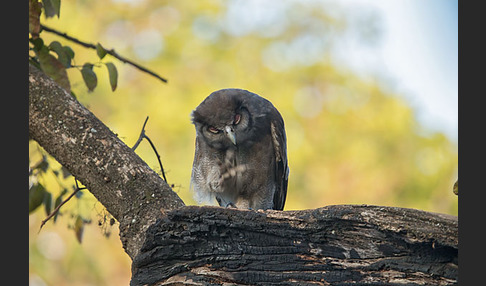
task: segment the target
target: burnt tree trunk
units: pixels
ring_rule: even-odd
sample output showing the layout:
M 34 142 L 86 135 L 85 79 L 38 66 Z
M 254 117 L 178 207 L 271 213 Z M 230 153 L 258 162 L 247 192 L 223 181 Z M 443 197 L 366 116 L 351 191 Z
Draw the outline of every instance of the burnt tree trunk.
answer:
M 36 140 L 41 146 L 81 181 L 120 223 L 120 237 L 126 252 L 132 259 L 132 285 L 344 285 L 357 284 L 380 285 L 456 285 L 458 275 L 458 232 L 457 217 L 403 208 L 368 206 L 331 206 L 313 210 L 291 211 L 259 211 L 228 209 L 217 207 L 184 207 L 184 203 L 154 171 L 88 110 L 47 76 L 33 66 L 29 66 L 29 138 Z
M 132 285 L 245 285 L 340 285 L 361 284 L 384 285 L 456 285 L 458 275 L 458 248 L 457 217 L 403 208 L 356 205 L 339 205 L 304 211 L 260 211 L 240 210 L 216 207 L 187 207 L 167 212 L 165 217 L 149 227 L 144 245 L 132 265 Z

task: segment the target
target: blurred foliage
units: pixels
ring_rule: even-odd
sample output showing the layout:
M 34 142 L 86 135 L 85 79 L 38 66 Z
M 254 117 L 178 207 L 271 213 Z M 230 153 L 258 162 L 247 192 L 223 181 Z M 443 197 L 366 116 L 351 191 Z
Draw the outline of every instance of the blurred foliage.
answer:
M 350 15 L 332 1 L 177 1 L 121 0 L 105 1 L 79 0 L 62 2 L 59 17 L 39 17 L 42 23 L 81 40 L 98 43 L 107 50 L 111 49 L 169 79 L 167 84 L 120 62 L 99 50 L 86 49 L 53 34 L 42 32 L 43 41 L 47 43 L 60 42 L 53 47 L 70 47 L 75 53 L 71 64 L 79 68 L 67 68 L 71 92 L 130 147 L 136 142 L 146 115 L 150 117 L 145 130 L 156 146 L 162 160 L 168 181 L 187 205 L 195 204 L 189 186 L 194 150 L 195 131 L 190 122 L 190 113 L 207 95 L 216 90 L 230 87 L 247 89 L 268 99 L 278 108 L 284 119 L 287 133 L 290 174 L 286 210 L 315 208 L 333 204 L 367 204 L 406 207 L 457 215 L 457 196 L 450 191 L 457 178 L 458 146 L 443 134 L 424 129 L 415 118 L 414 111 L 404 97 L 388 89 L 386 83 L 378 79 L 359 77 L 337 65 L 333 60 L 333 49 L 344 33 L 353 33 L 364 41 L 379 42 L 379 28 L 372 17 Z M 130 262 L 119 241 L 117 226 L 103 208 L 87 190 L 61 207 L 60 220 L 48 222 L 39 233 L 39 225 L 46 215 L 46 208 L 36 207 L 29 218 L 29 271 L 32 285 L 127 285 L 130 277 Z M 43 175 L 31 177 L 51 194 L 51 201 L 72 192 L 73 178 L 61 176 L 62 167 L 32 141 L 29 150 L 29 166 Z M 81 72 L 84 63 L 94 63 L 102 60 L 116 65 L 117 74 L 116 91 L 112 92 L 114 78 L 106 72 L 98 72 L 96 87 L 91 92 Z M 156 156 L 147 142 L 142 142 L 136 152 L 153 168 L 160 173 Z M 78 243 L 73 232 L 79 219 L 85 221 L 83 244 Z M 51 169 L 44 172 L 37 164 L 45 159 Z M 56 57 L 56 48 L 49 51 Z

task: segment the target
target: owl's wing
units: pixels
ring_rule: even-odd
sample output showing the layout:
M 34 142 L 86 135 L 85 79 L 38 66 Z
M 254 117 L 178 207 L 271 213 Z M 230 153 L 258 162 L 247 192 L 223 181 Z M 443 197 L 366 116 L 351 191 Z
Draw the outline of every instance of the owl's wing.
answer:
M 274 195 L 273 202 L 274 204 L 273 209 L 278 210 L 283 210 L 286 198 L 288 182 L 288 178 L 289 170 L 287 160 L 286 142 L 286 138 L 283 120 L 280 115 L 277 120 L 271 121 L 271 132 L 274 150 L 276 160 L 275 169 L 275 181 L 276 189 Z

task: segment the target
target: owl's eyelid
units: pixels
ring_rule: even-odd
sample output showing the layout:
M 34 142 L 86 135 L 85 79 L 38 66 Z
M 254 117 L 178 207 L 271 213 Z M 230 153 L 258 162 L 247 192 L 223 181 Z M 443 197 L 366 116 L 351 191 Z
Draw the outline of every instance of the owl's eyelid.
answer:
M 208 130 L 212 133 L 217 134 L 222 131 L 218 129 L 215 127 L 211 126 L 209 128 L 208 126 Z
M 232 124 L 236 125 L 240 122 L 241 118 L 241 114 L 236 114 L 234 119 L 234 123 Z

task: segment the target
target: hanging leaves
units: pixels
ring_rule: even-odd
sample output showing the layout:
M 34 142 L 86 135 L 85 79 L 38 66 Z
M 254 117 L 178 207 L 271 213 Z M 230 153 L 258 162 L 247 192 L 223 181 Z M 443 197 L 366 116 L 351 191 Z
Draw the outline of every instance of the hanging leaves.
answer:
M 39 41 L 38 40 L 34 45 L 34 49 L 36 44 L 40 50 L 35 50 L 41 69 L 49 76 L 58 84 L 62 87 L 68 92 L 71 92 L 71 85 L 68 78 L 65 65 L 49 53 L 49 48 Z M 57 44 L 54 44 L 55 49 L 60 49 Z M 62 59 L 67 62 L 68 58 Z M 64 55 L 62 56 L 68 57 L 68 55 Z M 69 63 L 71 60 L 69 57 Z
M 60 13 L 60 0 L 42 0 L 42 1 L 44 8 L 45 14 L 47 18 L 57 16 L 59 19 Z
M 56 53 L 58 58 L 57 59 L 62 63 L 65 68 L 67 68 L 71 67 L 71 61 L 74 56 L 74 51 L 68 46 L 62 46 L 58 41 L 54 41 L 50 43 L 49 48 L 51 50 Z
M 112 91 L 116 91 L 115 90 L 117 86 L 118 77 L 118 73 L 116 67 L 113 63 L 109 62 L 105 64 L 108 70 L 110 84 Z
M 104 49 L 100 43 L 97 43 L 96 48 L 97 54 L 100 59 L 100 60 L 104 58 L 104 57 L 107 53 L 105 49 Z
M 110 86 L 111 86 L 112 91 L 116 91 L 115 90 L 117 86 L 118 77 L 118 73 L 115 65 L 111 62 L 110 62 L 105 63 L 105 64 L 108 70 Z M 106 56 L 107 52 L 105 48 L 99 43 L 97 43 L 96 47 L 96 51 L 99 58 L 102 59 Z
M 48 193 L 45 189 L 43 185 L 39 183 L 35 184 L 33 184 L 31 188 L 29 190 L 29 213 L 33 212 L 35 210 L 44 202 L 44 198 L 47 193 Z
M 97 85 L 97 77 L 94 71 L 93 70 L 93 64 L 87 63 L 85 63 L 82 68 L 81 71 L 82 76 L 85 83 L 88 88 L 88 92 L 92 92 Z
M 77 239 L 80 244 L 82 241 L 84 230 L 85 223 L 81 216 L 78 215 L 75 222 L 74 227 L 74 231 Z
M 52 194 L 50 192 L 46 192 L 44 196 L 43 202 L 46 215 L 50 215 L 50 214 L 52 210 Z

